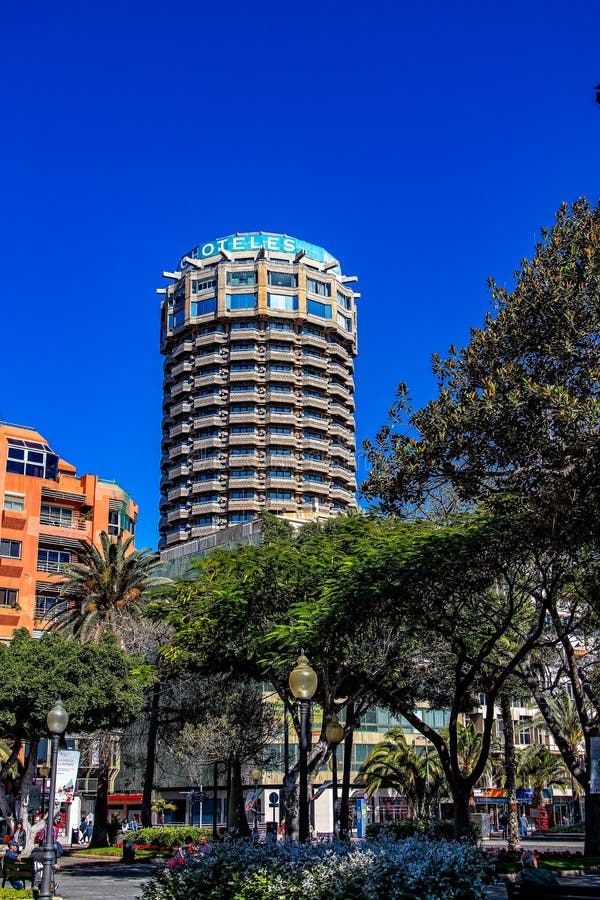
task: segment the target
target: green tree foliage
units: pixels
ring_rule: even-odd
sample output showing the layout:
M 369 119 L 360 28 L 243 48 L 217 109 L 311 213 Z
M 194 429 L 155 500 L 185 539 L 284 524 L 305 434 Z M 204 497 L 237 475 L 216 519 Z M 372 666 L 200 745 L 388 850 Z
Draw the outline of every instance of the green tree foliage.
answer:
M 366 497 L 379 500 L 386 511 L 405 515 L 429 502 L 442 488 L 454 490 L 463 501 L 517 508 L 521 526 L 534 540 L 530 565 L 540 571 L 539 556 L 544 555 L 546 576 L 550 579 L 548 644 L 556 643 L 562 676 L 569 679 L 586 742 L 600 731 L 600 694 L 593 664 L 597 648 L 588 645 L 587 664 L 581 665 L 580 635 L 597 628 L 600 596 L 597 559 L 600 534 L 598 512 L 600 496 L 600 209 L 581 199 L 570 206 L 562 204 L 552 228 L 543 230 L 532 259 L 524 259 L 516 273 L 512 292 L 490 281 L 494 306 L 481 329 L 473 329 L 468 346 L 458 351 L 452 347 L 447 360 L 433 359 L 439 387 L 436 398 L 419 410 L 412 411 L 406 386 L 401 384 L 391 420 L 366 447 L 371 470 L 363 489 Z M 524 675 L 573 775 L 586 788 L 586 853 L 600 853 L 600 798 L 589 794 L 589 765 L 573 756 L 548 703 L 549 684 L 540 681 L 534 653 L 524 661 Z
M 73 733 L 93 733 L 100 729 L 112 729 L 124 727 L 138 715 L 143 705 L 143 686 L 135 673 L 136 659 L 126 656 L 119 647 L 115 637 L 107 636 L 97 644 L 82 644 L 57 633 L 46 633 L 39 640 L 32 638 L 25 629 L 18 629 L 9 644 L 0 644 L 0 661 L 5 685 L 0 706 L 0 736 L 10 747 L 10 756 L 0 765 L 0 812 L 10 823 L 13 819 L 15 798 L 19 800 L 21 820 L 26 824 L 30 788 L 36 773 L 38 740 L 47 735 L 46 715 L 60 694 L 69 713 L 69 730 Z
M 569 773 L 560 757 L 550 752 L 545 746 L 539 744 L 530 746 L 520 757 L 517 772 L 517 777 L 521 785 L 533 788 L 533 806 L 538 807 L 544 802 L 543 795 L 543 789 L 554 786 L 563 787 L 569 783 Z
M 361 768 L 360 776 L 370 795 L 385 790 L 393 790 L 407 802 L 409 818 L 421 819 L 428 818 L 437 811 L 437 806 L 447 792 L 447 784 L 437 754 L 416 745 L 408 743 L 401 727 L 396 727 L 386 734 L 384 741 L 374 747 Z
M 105 532 L 100 532 L 101 548 L 85 543 L 78 552 L 79 562 L 65 566 L 61 595 L 68 600 L 65 612 L 59 613 L 52 626 L 82 640 L 97 640 L 107 631 L 118 634 L 122 631 L 124 619 L 140 611 L 143 592 L 161 582 L 154 574 L 159 562 L 158 555 L 146 550 L 133 550 L 133 536 L 123 541 L 121 533 L 117 538 L 112 538 Z

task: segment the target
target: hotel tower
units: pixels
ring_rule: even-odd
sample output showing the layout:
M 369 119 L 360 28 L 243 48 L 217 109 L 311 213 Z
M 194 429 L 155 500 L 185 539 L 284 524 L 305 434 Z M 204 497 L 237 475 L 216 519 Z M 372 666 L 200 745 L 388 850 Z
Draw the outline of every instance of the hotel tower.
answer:
M 329 517 L 356 506 L 353 358 L 356 354 L 356 294 L 351 287 L 356 278 L 343 275 L 338 261 L 321 247 L 285 235 L 259 232 L 240 233 L 197 246 L 180 260 L 175 271 L 162 273 L 170 284 L 162 289 L 160 345 L 164 358 L 160 523 L 160 548 L 166 549 L 257 517 L 264 509 L 297 521 Z

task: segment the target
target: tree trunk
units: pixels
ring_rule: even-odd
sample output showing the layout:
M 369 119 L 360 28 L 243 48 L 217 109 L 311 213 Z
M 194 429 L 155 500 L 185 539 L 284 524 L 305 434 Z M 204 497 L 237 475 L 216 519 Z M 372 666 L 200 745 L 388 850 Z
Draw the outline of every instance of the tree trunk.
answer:
M 351 833 L 351 818 L 349 798 L 350 790 L 350 780 L 353 740 L 353 735 L 354 729 L 357 723 L 354 722 L 354 704 L 351 702 L 347 704 L 346 715 L 347 730 L 344 742 L 342 786 L 340 805 L 339 838 L 343 840 L 349 840 Z
M 250 837 L 250 830 L 245 811 L 241 771 L 241 762 L 238 756 L 232 756 L 229 769 L 229 793 L 228 814 L 227 823 L 229 832 L 233 832 L 242 838 Z
M 152 688 L 146 747 L 146 754 L 141 813 L 141 822 L 144 827 L 150 827 L 152 823 L 152 813 L 151 809 L 156 757 L 156 746 L 158 729 L 161 686 L 159 682 L 155 682 Z
M 98 775 L 94 814 L 94 822 L 92 835 L 89 846 L 90 848 L 105 847 L 109 845 L 108 834 L 108 798 L 109 774 L 108 757 L 106 751 L 102 752 L 102 747 L 98 768 Z
M 456 783 L 451 786 L 454 812 L 454 826 L 455 836 L 456 840 L 467 839 L 471 840 L 472 836 L 470 817 L 472 792 L 470 788 L 461 783 Z
M 600 856 L 600 794 L 591 794 L 588 786 L 585 793 L 585 844 L 584 855 L 597 857 Z
M 511 709 L 510 698 L 507 692 L 503 691 L 500 695 L 500 701 L 503 726 L 505 760 L 504 758 L 505 781 L 505 787 L 507 798 L 507 814 L 508 822 L 506 828 L 508 851 L 520 851 L 518 813 L 516 795 L 516 761 L 514 735 L 514 726 Z

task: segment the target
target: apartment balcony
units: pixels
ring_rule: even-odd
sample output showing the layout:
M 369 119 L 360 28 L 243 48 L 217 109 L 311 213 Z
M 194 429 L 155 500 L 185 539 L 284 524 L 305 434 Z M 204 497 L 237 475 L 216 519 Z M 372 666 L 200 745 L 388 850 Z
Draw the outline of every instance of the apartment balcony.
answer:
M 303 395 L 301 399 L 304 407 L 308 407 L 327 413 L 329 408 L 329 402 L 328 397 L 320 398 L 309 395 L 307 396 Z
M 328 342 L 326 337 L 312 334 L 301 334 L 300 339 L 302 346 L 313 346 L 320 351 L 326 350 L 328 347 Z
M 293 345 L 290 345 L 290 350 L 286 351 L 281 349 L 272 349 L 267 343 L 266 348 L 266 359 L 267 363 L 270 362 L 293 365 L 295 364 L 295 356 L 293 352 Z
M 345 382 L 349 387 L 353 387 L 352 376 L 354 368 L 351 360 L 344 364 L 336 358 L 336 359 L 329 359 L 329 373 L 344 377 Z
M 196 336 L 194 346 L 197 349 L 205 349 L 214 345 L 215 348 L 218 352 L 225 343 L 226 343 L 227 337 L 224 333 L 215 332 Z
M 165 542 L 167 547 L 171 547 L 177 544 L 188 541 L 190 537 L 189 533 L 186 530 L 183 529 L 179 530 L 175 530 L 170 532 L 166 534 Z
M 325 391 L 327 390 L 327 380 L 323 377 L 319 377 L 311 375 L 306 375 L 302 375 L 300 380 L 303 386 L 309 387 L 313 387 Z
M 171 525 L 179 521 L 184 522 L 189 518 L 189 509 L 186 505 L 185 507 L 178 507 L 169 511 L 167 514 L 167 522 Z
M 217 466 L 221 465 L 220 464 L 217 458 L 208 459 L 199 459 L 194 459 L 191 466 L 191 470 L 193 474 L 204 471 L 208 469 L 217 471 Z
M 325 437 L 321 440 L 303 437 L 299 443 L 302 450 L 314 450 L 325 454 L 328 453 L 329 447 L 329 440 Z
M 183 416 L 188 416 L 192 410 L 192 404 L 190 400 L 186 399 L 172 406 L 170 410 L 170 419 L 175 420 L 180 418 Z
M 310 353 L 306 353 L 303 349 L 301 355 L 302 360 L 305 365 L 323 372 L 324 376 L 328 367 L 328 361 L 326 357 L 314 355 Z
M 215 391 L 207 394 L 199 394 L 194 396 L 193 408 L 195 417 L 199 416 L 203 412 L 213 410 L 214 414 L 218 415 L 225 406 L 225 398 L 221 396 L 221 389 Z
M 175 345 L 172 350 L 170 355 L 174 358 L 182 356 L 183 354 L 190 355 L 193 349 L 193 342 L 190 340 L 185 340 Z
M 229 379 L 230 383 L 235 384 L 249 382 L 256 382 L 263 379 L 263 375 L 259 374 L 256 367 L 250 370 L 234 371 L 229 370 Z
M 334 436 L 345 439 L 347 441 L 351 441 L 353 434 L 353 430 L 348 427 L 336 422 L 331 422 L 329 428 L 329 432 L 332 437 Z
M 265 423 L 264 408 L 260 411 L 241 413 L 230 413 L 229 418 L 229 425 L 233 426 L 237 425 L 241 426 L 250 425 L 258 426 Z
M 211 513 L 220 513 L 223 509 L 223 504 L 220 499 L 215 501 L 201 502 L 195 502 L 192 507 L 192 514 L 195 516 L 205 515 Z
M 295 427 L 297 419 L 296 411 L 289 413 L 267 412 L 264 419 L 267 426 L 270 424 L 275 425 L 288 426 Z
M 39 519 L 40 525 L 49 526 L 58 529 L 66 530 L 70 532 L 85 532 L 90 521 L 82 517 L 65 518 L 49 515 L 41 514 Z
M 202 525 L 204 526 L 196 525 L 192 526 L 190 535 L 186 540 L 200 538 L 213 532 L 217 531 L 221 526 L 220 524 L 212 524 L 210 525 Z
M 187 380 L 174 383 L 172 387 L 170 392 L 172 400 L 183 395 L 189 394 L 193 390 L 193 385 L 190 380 Z
M 256 496 L 252 499 L 240 499 L 236 500 L 230 499 L 228 501 L 227 508 L 228 512 L 245 512 L 252 513 L 256 515 L 261 511 L 262 505 Z
M 177 438 L 185 435 L 191 433 L 192 427 L 189 422 L 180 422 L 169 429 L 169 441 L 173 441 Z
M 262 353 L 259 353 L 258 349 L 255 347 L 246 348 L 238 345 L 232 344 L 230 348 L 230 362 L 248 362 L 252 361 L 258 364 L 264 357 Z
M 215 472 L 213 477 L 209 479 L 204 479 L 201 481 L 193 481 L 191 485 L 191 491 L 192 497 L 196 497 L 208 491 L 216 491 L 225 485 L 226 481 L 226 478 L 222 478 L 219 473 Z
M 168 492 L 167 496 L 167 500 L 169 504 L 188 497 L 190 493 L 189 487 L 185 486 L 180 486 Z M 161 501 L 161 509 L 162 511 L 164 501 Z
M 229 433 L 228 440 L 229 447 L 242 446 L 259 443 L 261 439 L 256 432 L 237 434 L 233 433 Z
M 301 460 L 301 466 L 303 471 L 313 471 L 319 473 L 328 474 L 330 469 L 330 462 L 326 459 L 322 460 L 306 459 Z
M 190 454 L 191 450 L 190 444 L 186 443 L 181 443 L 173 446 L 169 449 L 168 456 L 169 461 L 173 462 L 181 457 L 186 457 Z
M 174 379 L 178 379 L 183 375 L 191 372 L 193 368 L 193 365 L 191 361 L 186 359 L 178 363 L 172 368 L 171 373 L 171 377 Z
M 219 412 L 211 412 L 211 415 L 206 415 L 198 416 L 194 419 L 193 424 L 194 433 L 193 434 L 195 440 L 197 440 L 196 433 L 204 429 L 218 429 L 224 427 L 225 422 L 224 419 Z
M 59 574 L 64 572 L 69 564 L 65 563 L 37 560 L 36 569 L 39 572 L 44 572 L 54 574 Z
M 270 511 L 284 513 L 282 512 L 295 513 L 299 507 L 298 497 L 294 496 L 294 492 L 292 490 L 292 498 L 288 500 L 280 500 L 267 497 L 265 503 L 265 508 Z
M 190 470 L 188 464 L 180 464 L 168 470 L 168 479 L 171 483 L 189 475 Z
M 354 502 L 354 497 L 355 491 L 350 489 L 342 488 L 338 486 L 332 486 L 330 492 L 332 500 L 340 500 L 349 504 Z
M 70 603 L 66 600 L 59 600 L 58 597 L 36 596 L 35 603 L 34 618 L 38 621 L 51 621 L 64 612 L 66 612 Z

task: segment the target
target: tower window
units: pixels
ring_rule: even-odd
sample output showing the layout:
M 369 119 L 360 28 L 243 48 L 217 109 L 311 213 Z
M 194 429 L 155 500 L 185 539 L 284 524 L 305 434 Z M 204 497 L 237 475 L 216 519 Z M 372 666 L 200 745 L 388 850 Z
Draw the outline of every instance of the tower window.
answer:
M 254 308 L 256 305 L 256 293 L 245 293 L 243 294 L 226 294 L 226 309 L 231 310 Z
M 238 271 L 227 272 L 226 281 L 227 285 L 234 286 L 250 286 L 256 284 L 256 271 L 242 270 Z

